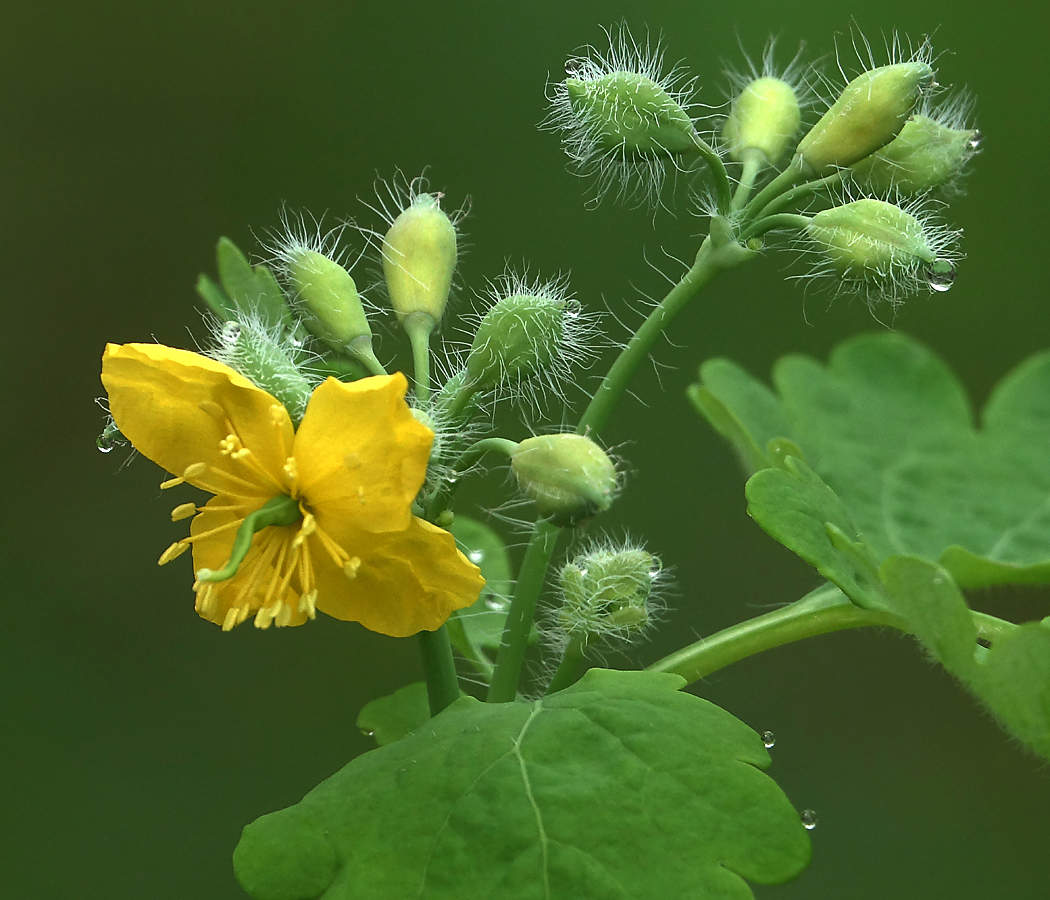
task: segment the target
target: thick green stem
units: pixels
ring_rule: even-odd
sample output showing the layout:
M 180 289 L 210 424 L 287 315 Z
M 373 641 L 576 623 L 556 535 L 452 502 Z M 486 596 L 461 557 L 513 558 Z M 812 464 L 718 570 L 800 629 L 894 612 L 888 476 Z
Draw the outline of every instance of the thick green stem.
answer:
M 431 715 L 436 715 L 460 697 L 460 690 L 450 643 L 446 627 L 443 625 L 434 632 L 422 631 L 418 635 Z
M 657 340 L 674 318 L 717 273 L 751 259 L 755 254 L 739 244 L 725 219 L 714 217 L 711 222 L 711 231 L 698 252 L 694 264 L 663 300 L 657 305 L 635 333 L 614 363 L 591 400 L 578 425 L 576 432 L 593 436 L 603 429 L 614 407 L 625 391 L 630 380 L 641 363 L 647 357 Z
M 488 702 L 509 702 L 515 699 L 528 640 L 537 604 L 547 570 L 560 529 L 545 520 L 537 520 L 519 572 L 496 660 L 496 665 L 487 698 Z
M 545 692 L 549 695 L 570 686 L 576 679 L 577 673 L 584 658 L 584 651 L 586 642 L 585 638 L 575 636 L 570 639 L 563 656 Z
M 751 150 L 746 153 L 743 161 L 741 174 L 737 188 L 732 199 L 731 210 L 735 212 L 741 209 L 746 203 L 750 195 L 757 177 L 765 164 L 765 156 L 761 151 Z
M 425 404 L 430 398 L 430 336 L 436 324 L 432 316 L 427 313 L 415 312 L 406 317 L 403 323 L 403 327 L 409 338 L 412 350 L 415 382 L 414 390 L 417 401 Z

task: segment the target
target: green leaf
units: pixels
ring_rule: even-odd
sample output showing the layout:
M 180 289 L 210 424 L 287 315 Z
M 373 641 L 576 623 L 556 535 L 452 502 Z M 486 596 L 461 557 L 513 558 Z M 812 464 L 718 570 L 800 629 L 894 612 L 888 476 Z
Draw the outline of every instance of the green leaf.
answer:
M 375 699 L 364 706 L 358 716 L 356 724 L 361 731 L 375 738 L 378 745 L 383 746 L 401 739 L 429 720 L 430 716 L 427 686 L 422 682 L 416 682 L 400 689 L 387 696 Z
M 267 325 L 291 328 L 291 315 L 281 289 L 269 269 L 261 265 L 253 268 L 245 256 L 228 238 L 222 237 L 218 243 L 216 252 L 219 277 L 225 292 L 241 312 L 257 312 Z
M 513 578 L 509 554 L 501 537 L 485 524 L 458 514 L 449 529 L 468 558 L 479 567 L 486 583 L 474 605 L 459 612 L 449 623 L 450 638 L 458 651 L 472 657 L 480 649 L 495 651 L 499 646 L 509 607 L 509 600 L 513 587 Z
M 809 862 L 810 844 L 797 812 L 772 780 L 762 772 L 771 762 L 759 736 L 724 710 L 678 689 L 684 680 L 669 674 L 591 670 L 575 686 L 532 703 L 485 704 L 465 697 L 409 737 L 361 756 L 308 794 L 297 806 L 261 818 L 247 827 L 234 855 L 235 873 L 254 900 L 324 899 L 517 900 L 669 900 L 742 900 L 752 895 L 745 881 L 776 884 L 796 876 Z
M 1021 364 L 999 384 L 985 408 L 977 431 L 965 394 L 952 372 L 918 341 L 893 333 L 857 337 L 838 346 L 826 367 L 808 357 L 786 356 L 774 369 L 775 394 L 731 364 L 719 359 L 705 364 L 690 396 L 716 429 L 730 439 L 752 466 L 779 464 L 768 452 L 772 438 L 793 440 L 815 472 L 841 500 L 852 522 L 877 561 L 899 554 L 916 555 L 945 565 L 959 585 L 969 588 L 1006 583 L 1050 583 L 1050 401 L 1050 353 L 1042 353 Z
M 196 286 L 197 293 L 205 302 L 211 311 L 224 322 L 231 319 L 236 309 L 235 305 L 226 295 L 222 288 L 206 275 L 200 274 Z

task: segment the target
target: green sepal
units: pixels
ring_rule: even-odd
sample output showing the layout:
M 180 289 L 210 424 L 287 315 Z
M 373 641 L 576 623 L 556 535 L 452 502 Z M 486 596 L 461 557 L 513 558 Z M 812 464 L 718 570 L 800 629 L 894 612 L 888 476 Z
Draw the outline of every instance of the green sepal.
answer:
M 346 900 L 363 897 L 373 900 L 488 900 L 493 897 L 556 900 L 621 896 L 644 900 L 690 897 L 699 900 L 744 900 L 752 895 L 746 882 L 780 883 L 795 877 L 810 862 L 810 841 L 794 807 L 764 771 L 771 760 L 758 734 L 718 706 L 679 690 L 685 680 L 666 673 L 591 670 L 573 687 L 530 703 L 487 704 L 465 696 L 404 739 L 358 757 L 291 808 L 265 816 L 246 827 L 233 859 L 238 881 L 255 900 Z M 307 870 L 302 860 L 318 861 Z
M 384 746 L 403 738 L 430 719 L 429 701 L 426 683 L 416 682 L 399 689 L 392 694 L 372 700 L 361 709 L 356 722 L 358 728 L 365 734 L 374 738 L 379 746 Z

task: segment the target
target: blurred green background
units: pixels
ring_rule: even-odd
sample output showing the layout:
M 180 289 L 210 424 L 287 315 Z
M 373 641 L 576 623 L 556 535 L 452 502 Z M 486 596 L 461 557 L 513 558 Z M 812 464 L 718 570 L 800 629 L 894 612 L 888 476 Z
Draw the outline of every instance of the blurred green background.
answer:
M 7 4 L 0 36 L 0 221 L 5 277 L 4 375 L 10 508 L 3 544 L 3 622 L 0 633 L 0 895 L 13 899 L 241 897 L 228 860 L 244 823 L 296 800 L 369 744 L 353 725 L 362 704 L 419 677 L 415 646 L 330 620 L 283 631 L 222 633 L 193 614 L 188 558 L 158 570 L 155 558 L 186 526 L 170 522 L 156 466 L 93 448 L 102 424 L 98 360 L 105 342 L 153 340 L 189 348 L 200 331 L 193 285 L 222 233 L 254 252 L 254 236 L 277 224 L 280 206 L 365 219 L 374 178 L 424 169 L 455 205 L 471 195 L 459 309 L 510 261 L 550 274 L 569 271 L 580 300 L 633 322 L 642 294 L 660 294 L 667 273 L 695 251 L 702 220 L 610 206 L 585 210 L 584 185 L 568 172 L 556 137 L 538 131 L 547 74 L 556 79 L 568 54 L 619 20 L 664 36 L 670 60 L 686 59 L 708 103 L 723 101 L 722 66 L 759 53 L 771 33 L 788 55 L 803 40 L 814 57 L 848 45 L 851 20 L 879 45 L 884 33 L 934 34 L 942 83 L 969 85 L 976 94 L 985 147 L 949 220 L 965 228 L 966 260 L 952 292 L 912 299 L 893 326 L 924 339 L 958 369 L 979 402 L 1005 370 L 1050 342 L 1041 242 L 1047 198 L 1046 13 L 1029 9 L 1022 21 L 997 4 L 890 0 L 868 8 L 833 3 L 511 2 L 51 2 Z M 782 649 L 716 674 L 695 690 L 777 738 L 772 772 L 796 805 L 817 810 L 814 866 L 792 885 L 755 890 L 763 898 L 1037 897 L 1050 881 L 1050 794 L 1045 765 L 1019 749 L 910 642 L 891 633 L 838 634 Z M 803 594 L 817 578 L 748 520 L 734 458 L 687 407 L 683 393 L 701 359 L 725 354 L 763 375 L 783 352 L 826 354 L 843 337 L 880 327 L 861 302 L 804 291 L 789 253 L 774 253 L 721 279 L 680 320 L 658 358 L 668 369 L 644 372 L 605 436 L 629 464 L 628 488 L 603 525 L 643 537 L 676 571 L 678 589 L 662 631 L 628 661 L 645 663 L 699 636 Z M 1028 619 L 1046 614 L 1048 592 L 1015 590 L 973 598 L 987 610 Z

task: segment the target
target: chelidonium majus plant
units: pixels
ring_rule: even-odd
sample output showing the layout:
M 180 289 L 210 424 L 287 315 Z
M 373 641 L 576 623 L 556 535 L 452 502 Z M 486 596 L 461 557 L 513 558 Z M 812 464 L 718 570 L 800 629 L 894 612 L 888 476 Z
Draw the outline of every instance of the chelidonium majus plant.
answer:
M 357 721 L 378 743 L 291 806 L 248 824 L 233 856 L 238 881 L 257 900 L 537 897 L 737 898 L 798 876 L 809 863 L 813 810 L 798 810 L 767 774 L 773 741 L 684 687 L 762 650 L 849 627 L 885 626 L 911 635 L 1032 752 L 1050 758 L 1050 620 L 1016 624 L 970 608 L 963 591 L 997 584 L 1050 582 L 1050 521 L 1042 507 L 1050 477 L 1050 354 L 1030 358 L 1003 379 L 986 404 L 978 431 L 954 374 L 920 343 L 889 331 L 845 341 L 826 363 L 791 355 L 777 365 L 774 390 L 724 358 L 704 361 L 687 398 L 737 452 L 747 475 L 748 513 L 773 537 L 815 567 L 819 585 L 806 596 L 691 643 L 640 671 L 605 668 L 613 651 L 641 643 L 659 625 L 669 597 L 689 600 L 689 585 L 672 585 L 674 561 L 641 540 L 603 532 L 603 516 L 631 484 L 602 434 L 637 369 L 686 306 L 721 272 L 787 250 L 812 284 L 862 296 L 873 309 L 952 287 L 962 254 L 946 210 L 980 144 L 967 94 L 940 87 L 931 46 L 891 40 L 883 59 L 867 48 L 856 70 L 823 75 L 800 54 L 778 70 L 773 49 L 731 76 L 728 103 L 711 107 L 684 65 L 666 66 L 660 47 L 621 28 L 607 32 L 608 48 L 582 50 L 547 88 L 547 120 L 598 203 L 608 197 L 710 216 L 688 271 L 622 343 L 566 274 L 529 269 L 490 275 L 470 311 L 458 314 L 472 274 L 459 269 L 463 214 L 422 178 L 394 177 L 367 206 L 366 221 L 334 227 L 285 211 L 254 264 L 226 238 L 217 244 L 217 278 L 198 281 L 210 331 L 201 353 L 146 343 L 107 346 L 102 371 L 110 415 L 99 448 L 128 443 L 170 473 L 162 489 L 191 485 L 212 496 L 206 503 L 176 502 L 171 517 L 190 531 L 158 555 L 163 566 L 191 552 L 196 613 L 223 629 L 301 626 L 323 614 L 418 643 L 427 680 L 368 703 Z M 521 559 L 507 551 L 515 519 L 484 523 L 458 487 L 490 467 L 504 468 L 514 514 L 530 516 Z M 601 343 L 620 347 L 573 427 L 566 399 Z M 386 309 L 405 342 L 400 357 L 379 349 L 372 331 Z M 519 434 L 496 427 L 495 407 L 517 404 Z M 365 290 L 367 255 L 382 281 Z

